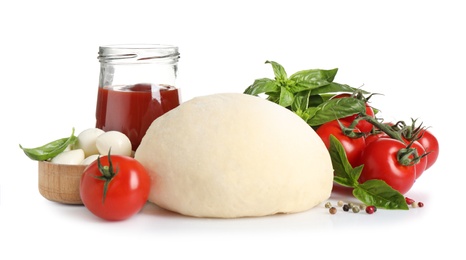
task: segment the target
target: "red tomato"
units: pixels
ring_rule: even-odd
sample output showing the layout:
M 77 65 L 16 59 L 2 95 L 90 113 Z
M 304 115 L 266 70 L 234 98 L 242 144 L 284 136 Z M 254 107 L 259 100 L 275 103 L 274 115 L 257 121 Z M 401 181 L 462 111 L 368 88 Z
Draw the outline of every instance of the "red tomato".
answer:
M 427 162 L 427 157 L 424 156 L 420 158 L 419 162 L 415 164 L 416 172 L 416 178 L 420 177 L 425 170 L 426 170 Z M 368 135 L 365 139 L 366 145 L 367 146 L 371 143 L 381 138 L 392 138 L 383 132 L 380 132 L 380 133 Z M 423 146 L 417 141 L 413 141 L 412 148 L 414 148 L 417 150 L 418 156 L 423 156 L 421 155 L 425 154 L 425 150 Z M 411 142 L 409 141 L 404 139 L 405 144 L 409 144 Z
M 401 149 L 406 148 L 406 144 L 395 139 L 389 138 L 381 138 L 366 146 L 361 157 L 361 161 L 364 166 L 361 175 L 359 179 L 360 183 L 373 179 L 379 179 L 384 181 L 394 189 L 398 191 L 402 194 L 404 194 L 408 192 L 414 184 L 416 177 L 416 170 L 414 166 L 405 166 L 399 163 L 397 157 L 398 151 Z
M 430 168 L 437 160 L 439 152 L 439 144 L 437 139 L 432 133 L 427 130 L 424 130 L 421 134 L 423 135 L 417 140 L 424 148 L 427 153 L 430 153 L 425 157 L 427 158 L 427 162 L 426 169 Z
M 330 144 L 330 135 L 334 135 L 341 143 L 345 150 L 347 158 L 350 164 L 354 167 L 358 166 L 359 159 L 365 146 L 365 141 L 363 137 L 357 138 L 352 138 L 344 134 L 342 131 L 338 121 L 337 120 L 333 120 L 322 125 L 315 131 L 320 137 L 329 150 Z M 354 131 L 356 133 L 361 133 L 359 129 L 355 128 Z M 343 124 L 347 127 L 349 125 Z
M 110 155 L 110 163 L 109 156 L 103 156 L 86 167 L 81 178 L 80 187 L 80 195 L 84 205 L 95 215 L 106 220 L 123 220 L 128 218 L 140 211 L 147 201 L 150 189 L 150 178 L 147 171 L 138 161 L 131 157 L 118 155 Z M 105 193 L 105 186 L 107 182 L 108 186 Z M 106 181 L 107 175 L 108 177 L 110 181 Z
M 366 146 L 373 142 L 374 141 L 378 140 L 380 138 L 390 138 L 386 133 L 382 132 L 379 133 L 366 135 L 368 136 L 365 137 Z
M 356 126 L 360 131 L 364 133 L 368 133 L 372 130 L 373 126 L 373 125 L 365 120 L 360 120 L 357 124 Z M 342 121 L 347 122 L 351 124 L 358 116 L 357 114 L 343 118 L 339 120 Z M 369 116 L 374 117 L 374 113 L 373 108 L 369 106 L 367 102 L 365 104 L 366 109 L 365 113 Z M 345 98 L 352 97 L 352 95 L 347 93 L 342 93 L 344 94 L 338 94 L 332 97 L 332 99 L 337 98 Z
M 420 177 L 422 174 L 427 168 L 428 158 L 425 156 L 423 156 L 419 161 L 419 162 L 414 165 L 416 170 L 416 179 Z M 412 148 L 414 148 L 417 150 L 418 156 L 421 156 L 425 154 L 425 149 L 418 141 L 414 141 L 412 145 Z

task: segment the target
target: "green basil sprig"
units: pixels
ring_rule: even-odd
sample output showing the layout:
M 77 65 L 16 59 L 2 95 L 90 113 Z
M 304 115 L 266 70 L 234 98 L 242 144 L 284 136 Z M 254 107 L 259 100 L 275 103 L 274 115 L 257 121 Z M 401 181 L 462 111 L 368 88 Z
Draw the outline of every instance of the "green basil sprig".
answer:
M 74 144 L 77 140 L 77 138 L 74 134 L 74 127 L 72 130 L 71 136 L 66 138 L 62 138 L 51 142 L 39 147 L 33 148 L 23 148 L 20 144 L 19 146 L 30 159 L 38 161 L 45 161 L 50 159 L 54 157 L 65 150 L 68 145 Z
M 267 99 L 289 109 L 294 112 L 304 120 L 313 128 L 330 121 L 366 111 L 364 101 L 355 98 L 347 99 L 329 99 L 337 93 L 353 93 L 357 92 L 367 94 L 368 92 L 351 87 L 345 84 L 340 84 L 333 81 L 338 71 L 337 68 L 328 70 L 316 69 L 312 69 L 299 71 L 288 77 L 286 72 L 282 65 L 273 61 L 266 61 L 265 64 L 271 64 L 275 75 L 275 79 L 266 78 L 256 79 L 254 83 L 245 89 L 244 93 L 254 95 L 265 94 Z
M 362 202 L 367 205 L 373 205 L 379 208 L 390 209 L 397 209 L 408 210 L 409 208 L 404 197 L 401 193 L 394 189 L 385 182 L 381 180 L 369 180 L 361 184 L 358 181 L 360 175 L 364 166 L 362 165 L 353 168 L 347 159 L 346 154 L 342 145 L 338 139 L 332 135 L 330 137 L 330 146 L 329 150 L 331 157 L 334 170 L 334 181 L 343 186 L 353 188 L 353 196 Z

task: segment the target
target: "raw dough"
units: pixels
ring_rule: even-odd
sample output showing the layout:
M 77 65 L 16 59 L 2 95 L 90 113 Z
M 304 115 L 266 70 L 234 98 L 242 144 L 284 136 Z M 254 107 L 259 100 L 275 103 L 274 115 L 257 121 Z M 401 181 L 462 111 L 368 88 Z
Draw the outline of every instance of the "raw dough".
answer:
M 193 98 L 155 120 L 148 130 L 135 154 L 135 158 L 143 164 L 149 172 L 152 180 L 149 201 L 163 208 L 185 215 L 199 217 L 228 218 L 264 216 L 279 213 L 289 213 L 306 211 L 330 197 L 333 180 L 333 170 L 328 150 L 312 128 L 294 113 L 274 103 L 259 97 L 237 93 L 221 93 Z

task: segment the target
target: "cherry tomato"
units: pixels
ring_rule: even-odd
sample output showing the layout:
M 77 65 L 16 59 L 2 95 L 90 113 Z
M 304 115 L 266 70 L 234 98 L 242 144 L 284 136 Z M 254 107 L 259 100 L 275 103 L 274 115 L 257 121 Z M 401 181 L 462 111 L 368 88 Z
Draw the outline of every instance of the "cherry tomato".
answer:
M 363 137 L 355 138 L 350 137 L 344 134 L 342 131 L 338 121 L 334 120 L 321 125 L 316 131 L 316 132 L 329 150 L 330 144 L 330 135 L 334 135 L 340 142 L 344 148 L 346 153 L 347 158 L 350 164 L 354 167 L 358 166 L 358 163 L 363 150 L 365 147 L 365 141 Z M 362 133 L 359 129 L 355 128 L 353 132 L 358 133 Z M 350 125 L 348 124 L 342 123 L 346 126 Z
M 361 161 L 364 165 L 359 180 L 362 183 L 368 180 L 375 179 L 379 179 L 384 181 L 394 189 L 403 194 L 407 193 L 412 187 L 416 179 L 416 170 L 414 166 L 406 166 L 398 162 L 397 155 L 400 149 L 406 148 L 406 144 L 395 139 L 389 138 L 379 138 L 378 140 L 374 141 L 367 145 L 362 154 Z
M 437 160 L 439 152 L 439 144 L 437 139 L 430 131 L 426 130 L 424 130 L 421 134 L 423 135 L 417 141 L 423 146 L 425 150 L 428 154 L 426 157 L 427 158 L 427 162 L 426 169 L 429 169 Z
M 419 178 L 426 169 L 427 164 L 427 160 L 428 161 L 426 156 L 424 156 L 420 158 L 420 160 L 415 164 L 416 172 L 416 178 Z M 381 133 L 367 135 L 365 139 L 366 145 L 367 146 L 371 143 L 381 138 L 392 138 L 383 132 L 379 132 Z M 418 156 L 423 156 L 421 155 L 425 154 L 425 150 L 423 146 L 417 141 L 413 141 L 412 148 L 414 148 L 417 150 Z M 406 145 L 410 143 L 410 141 L 403 139 Z
M 357 124 L 356 126 L 360 131 L 364 133 L 368 133 L 372 130 L 373 126 L 373 125 L 365 120 L 360 120 Z M 365 106 L 365 113 L 369 116 L 374 117 L 374 112 L 371 106 L 370 107 L 366 101 Z M 342 121 L 347 122 L 351 124 L 358 116 L 357 114 L 343 118 L 339 120 Z M 332 97 L 332 99 L 337 98 L 345 98 L 352 97 L 352 95 L 347 93 L 342 93 L 344 94 L 338 94 Z
M 428 158 L 425 156 L 424 156 L 420 158 L 419 162 L 414 165 L 416 170 L 416 179 L 420 177 L 422 174 L 427 168 Z M 412 145 L 412 147 L 416 149 L 419 157 L 426 153 L 425 149 L 418 141 L 414 141 Z
M 147 201 L 150 189 L 150 178 L 148 173 L 144 167 L 138 161 L 131 157 L 119 155 L 111 155 L 109 156 L 103 156 L 89 165 L 84 171 L 80 183 L 80 195 L 84 205 L 88 209 L 95 215 L 106 220 L 123 220 L 128 218 L 140 211 Z
M 378 140 L 380 138 L 390 138 L 386 133 L 382 132 L 379 133 L 371 134 L 370 134 L 365 137 L 366 146 L 373 142 L 374 141 Z

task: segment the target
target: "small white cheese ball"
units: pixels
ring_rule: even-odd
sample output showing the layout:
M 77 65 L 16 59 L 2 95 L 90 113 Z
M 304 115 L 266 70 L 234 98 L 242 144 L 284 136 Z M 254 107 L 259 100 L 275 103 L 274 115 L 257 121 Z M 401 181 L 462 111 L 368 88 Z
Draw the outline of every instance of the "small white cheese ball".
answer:
M 97 154 L 92 154 L 94 155 L 91 155 L 87 157 L 82 161 L 81 162 L 80 164 L 83 165 L 88 165 L 96 160 L 97 160 L 97 158 L 101 155 Z
M 69 151 L 73 149 L 73 144 L 72 146 L 71 144 L 67 146 L 64 151 Z
M 51 162 L 57 164 L 79 165 L 84 159 L 85 158 L 84 151 L 81 149 L 75 149 L 73 150 L 65 151 L 52 158 Z
M 97 149 L 99 154 L 103 155 L 107 155 L 110 149 L 111 155 L 119 155 L 132 156 L 132 147 L 130 139 L 124 134 L 118 131 L 109 131 L 97 137 L 96 142 Z
M 96 141 L 97 137 L 105 133 L 102 129 L 96 128 L 90 128 L 81 132 L 77 137 L 77 141 L 75 149 L 79 148 L 83 150 L 85 154 L 85 157 L 87 157 L 94 154 L 98 154 L 98 150 L 96 146 Z

